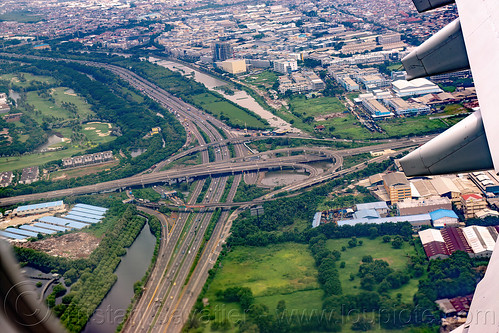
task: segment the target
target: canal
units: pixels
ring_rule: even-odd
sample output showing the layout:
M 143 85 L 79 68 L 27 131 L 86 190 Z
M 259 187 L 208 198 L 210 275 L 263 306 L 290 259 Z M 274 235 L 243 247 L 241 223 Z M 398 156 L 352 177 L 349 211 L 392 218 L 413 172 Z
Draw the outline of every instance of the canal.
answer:
M 156 239 L 150 231 L 149 226 L 146 224 L 132 245 L 128 250 L 126 255 L 122 257 L 122 259 L 115 272 L 118 278 L 115 284 L 91 317 L 83 331 L 85 333 L 113 333 L 118 325 L 123 319 L 131 300 L 134 295 L 133 288 L 134 283 L 141 280 L 150 264 L 153 255 Z

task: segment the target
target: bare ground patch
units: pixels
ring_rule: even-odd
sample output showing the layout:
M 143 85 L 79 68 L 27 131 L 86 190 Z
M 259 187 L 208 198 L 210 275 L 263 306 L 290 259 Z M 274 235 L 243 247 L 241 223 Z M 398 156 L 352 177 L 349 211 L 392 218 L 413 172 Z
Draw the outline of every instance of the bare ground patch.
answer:
M 30 248 L 41 251 L 53 256 L 65 257 L 70 259 L 87 258 L 98 246 L 100 242 L 100 239 L 88 233 L 82 232 L 77 232 L 63 235 L 59 237 L 52 237 L 33 242 L 28 242 L 16 245 L 18 246 Z

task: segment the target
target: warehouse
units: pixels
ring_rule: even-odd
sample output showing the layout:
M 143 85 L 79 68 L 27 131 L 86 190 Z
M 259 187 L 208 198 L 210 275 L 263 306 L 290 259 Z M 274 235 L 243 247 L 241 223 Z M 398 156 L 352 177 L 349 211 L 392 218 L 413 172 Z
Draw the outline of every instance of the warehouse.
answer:
M 458 217 L 454 211 L 452 210 L 442 209 L 438 209 L 438 210 L 431 212 L 430 211 L 431 220 L 432 218 L 432 223 L 434 228 L 441 229 L 445 227 L 453 226 L 457 226 L 459 225 L 459 221 Z
M 426 79 L 422 78 L 418 78 L 411 81 L 401 80 L 394 81 L 392 84 L 392 88 L 398 97 L 404 97 L 422 95 L 434 93 L 439 93 L 443 92 L 439 87 L 430 81 Z
M 24 216 L 34 214 L 40 214 L 54 211 L 63 210 L 65 209 L 65 206 L 62 200 L 58 201 L 36 204 L 30 205 L 20 206 L 14 210 L 13 214 L 19 216 Z

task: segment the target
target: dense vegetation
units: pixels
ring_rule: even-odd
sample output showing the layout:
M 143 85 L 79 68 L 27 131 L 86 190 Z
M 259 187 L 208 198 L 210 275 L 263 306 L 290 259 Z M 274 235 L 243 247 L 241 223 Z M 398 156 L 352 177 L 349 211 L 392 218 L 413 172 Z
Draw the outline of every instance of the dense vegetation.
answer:
M 55 182 L 41 181 L 33 185 L 19 185 L 15 188 L 6 188 L 1 190 L 1 196 L 10 196 L 66 188 L 130 176 L 139 172 L 164 159 L 179 149 L 184 141 L 186 132 L 173 115 L 162 108 L 155 102 L 146 98 L 143 103 L 139 103 L 125 97 L 121 88 L 128 85 L 106 70 L 71 63 L 67 64 L 43 61 L 25 60 L 31 64 L 23 67 L 23 71 L 39 75 L 50 75 L 63 85 L 71 87 L 88 101 L 98 118 L 118 125 L 121 135 L 115 140 L 101 145 L 87 152 L 93 153 L 99 151 L 112 150 L 116 153 L 123 152 L 125 156 L 117 167 L 109 171 L 101 173 L 92 178 L 86 177 Z M 129 153 L 130 148 L 147 148 L 146 152 L 137 157 L 132 158 Z M 161 133 L 148 139 L 143 138 L 152 127 L 161 127 Z M 160 118 L 157 113 L 163 114 Z
M 198 83 L 194 80 L 185 78 L 180 73 L 171 71 L 158 65 L 145 61 L 139 62 L 128 59 L 124 60 L 121 59 L 114 63 L 127 68 L 130 68 L 138 74 L 148 78 L 148 79 L 169 92 L 200 109 L 210 113 L 222 120 L 232 127 L 238 128 L 263 129 L 268 126 L 265 120 L 264 120 L 254 113 L 235 104 L 225 99 L 217 93 L 209 90 L 202 84 Z
M 105 200 L 110 208 L 104 222 L 106 231 L 97 249 L 86 259 L 80 259 L 72 261 L 61 257 L 53 257 L 31 249 L 23 248 L 14 248 L 16 256 L 21 263 L 26 264 L 46 272 L 53 271 L 62 274 L 66 285 L 71 285 L 71 291 L 63 298 L 63 303 L 54 307 L 55 313 L 60 317 L 61 321 L 70 332 L 78 332 L 82 330 L 89 318 L 113 285 L 117 277 L 113 273 L 120 261 L 120 257 L 124 255 L 140 232 L 145 223 L 145 218 L 138 216 L 134 206 L 127 206 L 115 201 Z M 156 236 L 161 233 L 161 227 L 157 219 L 151 219 L 150 228 Z M 62 293 L 62 288 L 47 300 L 50 306 L 56 305 L 52 301 L 58 293 Z M 141 292 L 141 285 L 136 285 L 136 294 Z M 89 228 L 98 228 L 103 226 L 93 225 Z M 87 203 L 96 203 L 87 199 Z M 155 257 L 158 249 L 156 244 Z M 102 200 L 97 203 L 102 204 Z

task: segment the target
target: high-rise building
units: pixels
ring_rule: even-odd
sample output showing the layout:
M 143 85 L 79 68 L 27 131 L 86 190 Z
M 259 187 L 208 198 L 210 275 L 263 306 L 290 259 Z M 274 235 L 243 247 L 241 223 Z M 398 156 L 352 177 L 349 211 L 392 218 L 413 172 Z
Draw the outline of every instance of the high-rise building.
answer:
M 213 59 L 215 62 L 220 61 L 224 61 L 233 57 L 233 50 L 231 44 L 227 42 L 218 42 L 214 44 L 213 49 Z

